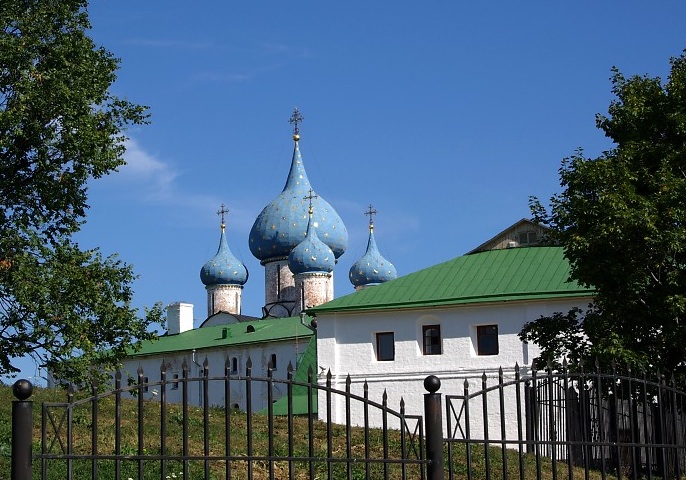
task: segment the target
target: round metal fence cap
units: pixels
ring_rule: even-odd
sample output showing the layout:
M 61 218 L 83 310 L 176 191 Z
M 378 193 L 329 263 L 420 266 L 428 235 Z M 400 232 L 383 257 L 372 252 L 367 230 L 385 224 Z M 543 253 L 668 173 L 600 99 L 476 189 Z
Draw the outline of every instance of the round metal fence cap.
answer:
M 16 381 L 13 385 L 13 393 L 16 398 L 21 401 L 28 399 L 32 394 L 33 390 L 33 386 L 30 381 L 25 379 L 21 379 Z
M 430 375 L 425 378 L 424 383 L 424 387 L 429 393 L 433 393 L 437 392 L 440 388 L 441 384 L 440 379 L 434 375 Z

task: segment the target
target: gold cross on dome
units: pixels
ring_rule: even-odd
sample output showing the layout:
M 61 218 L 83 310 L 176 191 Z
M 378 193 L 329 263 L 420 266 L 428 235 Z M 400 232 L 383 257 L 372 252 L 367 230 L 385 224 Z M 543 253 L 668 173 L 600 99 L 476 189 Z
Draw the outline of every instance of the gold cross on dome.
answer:
M 312 216 L 313 212 L 312 200 L 319 197 L 318 196 L 310 187 L 309 191 L 309 195 L 305 196 L 304 199 L 309 200 L 309 214 Z
M 294 109 L 293 113 L 289 119 L 288 121 L 289 123 L 294 125 L 294 135 L 299 135 L 299 128 L 298 124 L 302 122 L 304 118 L 300 113 L 297 107 L 297 105 Z
M 368 207 L 368 209 L 364 214 L 369 216 L 369 224 L 370 228 L 373 228 L 373 215 L 377 214 L 379 212 L 372 207 L 371 203 Z
M 225 204 L 222 203 L 220 208 L 216 213 L 216 214 L 221 216 L 221 224 L 223 228 L 225 225 L 225 214 L 229 212 L 230 211 L 226 208 Z

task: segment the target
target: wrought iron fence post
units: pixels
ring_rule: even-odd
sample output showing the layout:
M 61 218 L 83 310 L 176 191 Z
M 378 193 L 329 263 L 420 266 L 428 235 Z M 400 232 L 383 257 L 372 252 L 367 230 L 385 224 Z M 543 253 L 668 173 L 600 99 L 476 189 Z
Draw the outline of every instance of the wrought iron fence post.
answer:
M 444 470 L 442 408 L 441 393 L 437 393 L 441 384 L 440 380 L 434 375 L 430 375 L 424 379 L 424 387 L 430 393 L 424 394 L 426 445 L 426 457 L 428 461 L 427 472 L 427 480 L 444 480 Z
M 32 480 L 32 429 L 33 425 L 32 412 L 33 402 L 27 399 L 31 396 L 33 389 L 33 385 L 28 380 L 22 379 L 16 381 L 13 386 L 13 394 L 18 399 L 13 401 L 12 410 L 12 439 L 11 480 Z

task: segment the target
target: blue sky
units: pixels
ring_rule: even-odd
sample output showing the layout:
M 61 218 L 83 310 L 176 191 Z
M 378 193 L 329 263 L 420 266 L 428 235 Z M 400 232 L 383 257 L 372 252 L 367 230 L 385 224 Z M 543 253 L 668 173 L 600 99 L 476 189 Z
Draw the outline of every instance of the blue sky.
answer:
M 605 113 L 611 100 L 610 68 L 615 65 L 626 75 L 667 76 L 670 58 L 686 49 L 686 1 L 470 2 L 325 2 L 321 1 L 207 2 L 112 0 L 91 3 L 92 37 L 122 60 L 113 93 L 150 107 L 152 125 L 129 129 L 128 165 L 118 173 L 91 183 L 87 224 L 77 238 L 82 247 L 98 247 L 106 254 L 118 253 L 141 276 L 134 286 L 136 306 L 182 301 L 194 303 L 196 320 L 205 319 L 206 301 L 198 270 L 215 254 L 220 237 L 218 209 L 223 202 L 230 210 L 226 222 L 230 249 L 248 268 L 250 277 L 243 294 L 243 314 L 258 315 L 264 302 L 263 270 L 248 248 L 248 233 L 257 214 L 283 189 L 293 148 L 288 118 L 296 105 L 303 115 L 300 148 L 312 187 L 336 209 L 350 232 L 349 249 L 340 259 L 334 278 L 337 297 L 354 291 L 347 278 L 349 267 L 364 253 L 368 232 L 364 211 L 370 202 L 377 210 L 375 234 L 380 251 L 404 275 L 463 254 L 528 214 L 527 199 L 531 194 L 546 199 L 559 190 L 558 171 L 561 160 L 581 147 L 591 157 L 612 146 L 595 127 L 595 113 Z M 25 361 L 22 376 L 36 376 L 35 366 Z

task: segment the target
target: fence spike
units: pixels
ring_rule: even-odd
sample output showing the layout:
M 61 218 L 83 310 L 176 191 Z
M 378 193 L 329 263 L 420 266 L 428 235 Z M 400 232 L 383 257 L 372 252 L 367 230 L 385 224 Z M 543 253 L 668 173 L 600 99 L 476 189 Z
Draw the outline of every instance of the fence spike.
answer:
M 142 364 L 139 364 L 137 371 L 138 376 L 141 377 L 143 376 L 143 371 Z
M 294 369 L 292 364 L 290 360 L 287 366 L 287 373 L 293 372 Z
M 165 373 L 167 368 L 165 360 L 163 359 L 160 366 L 160 374 Z
M 225 362 L 225 369 L 231 370 L 230 369 L 231 363 L 229 355 L 227 354 Z
M 346 387 L 349 388 L 351 384 L 351 378 L 349 373 L 346 378 Z
M 186 377 L 189 369 L 188 363 L 186 358 L 184 358 L 182 365 L 182 370 L 184 377 Z
M 209 363 L 207 356 L 206 355 L 203 363 L 203 369 L 208 369 Z

